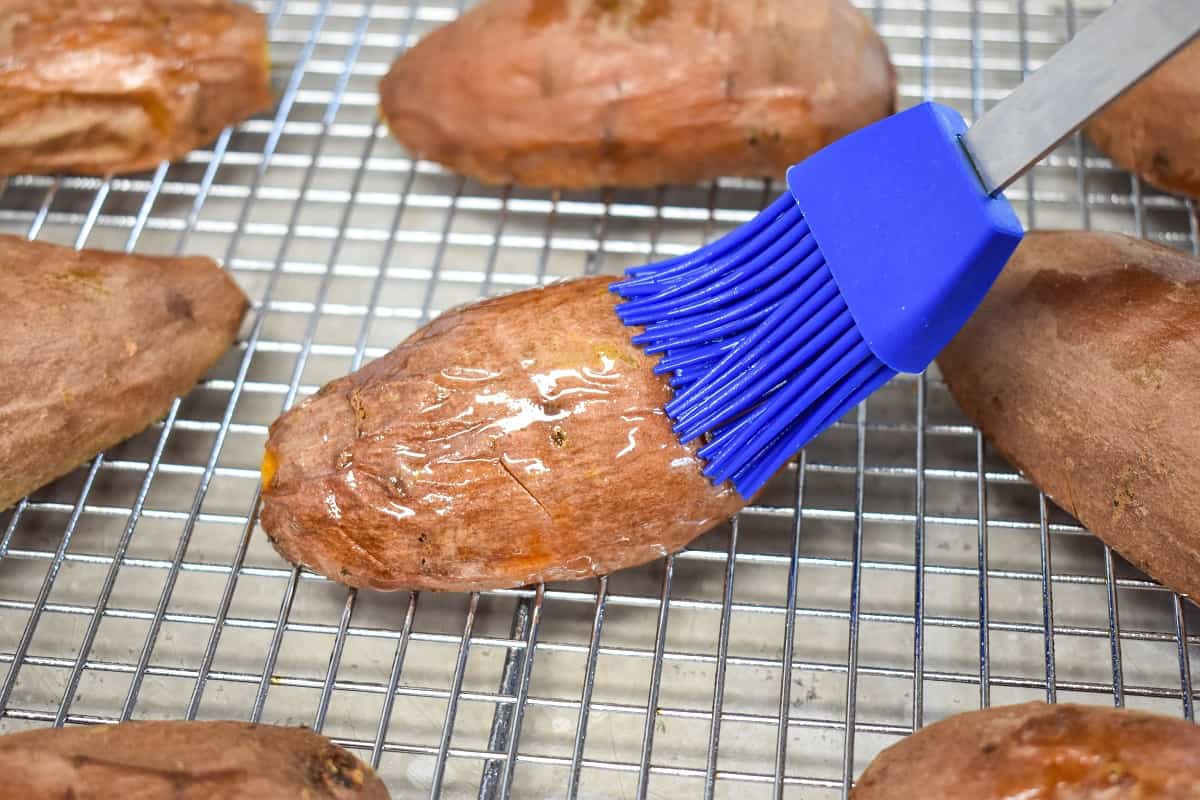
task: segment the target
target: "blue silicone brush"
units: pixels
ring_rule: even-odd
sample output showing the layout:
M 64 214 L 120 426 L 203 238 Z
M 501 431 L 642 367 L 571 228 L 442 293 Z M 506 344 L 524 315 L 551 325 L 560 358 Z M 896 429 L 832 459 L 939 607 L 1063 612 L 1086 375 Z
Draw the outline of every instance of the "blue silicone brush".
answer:
M 920 105 L 843 138 L 788 170 L 786 193 L 752 221 L 693 254 L 631 269 L 612 289 L 625 299 L 616 309 L 625 324 L 645 327 L 632 340 L 660 358 L 657 371 L 671 374 L 676 396 L 665 408 L 682 442 L 707 438 L 699 453 L 706 462 L 704 473 L 715 482 L 729 481 L 747 499 L 800 448 L 899 372 L 921 373 L 971 316 L 1022 238 L 1022 227 L 1002 191 L 1093 114 L 1200 32 L 1200 0 L 1119 0 L 970 129 L 955 110 L 931 102 Z

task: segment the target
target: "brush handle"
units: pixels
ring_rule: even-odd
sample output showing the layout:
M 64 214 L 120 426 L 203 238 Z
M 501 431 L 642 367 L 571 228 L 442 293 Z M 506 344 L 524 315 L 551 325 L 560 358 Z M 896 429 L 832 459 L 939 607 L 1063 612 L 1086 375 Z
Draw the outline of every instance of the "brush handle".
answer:
M 989 194 L 995 194 L 1007 187 L 1092 116 L 1200 33 L 1200 0 L 1119 0 L 1052 56 L 1044 65 L 974 124 L 961 140 Z

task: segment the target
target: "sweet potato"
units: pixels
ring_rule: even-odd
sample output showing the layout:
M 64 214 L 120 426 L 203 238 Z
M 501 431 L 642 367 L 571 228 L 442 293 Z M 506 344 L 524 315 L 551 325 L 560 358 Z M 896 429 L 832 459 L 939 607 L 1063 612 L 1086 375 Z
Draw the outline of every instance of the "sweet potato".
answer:
M 236 284 L 210 259 L 144 257 L 90 250 L 82 251 L 0 235 L 0 400 L 0 511 L 29 492 L 62 475 L 100 451 L 136 433 L 167 412 L 173 398 L 189 390 L 231 345 L 248 302 Z
M 378 777 L 351 753 L 310 730 L 235 722 L 149 721 L 59 729 L 43 728 L 0 737 L 0 797 L 28 800 L 205 800 L 212 798 L 231 800 L 386 800 L 388 793 Z
M 98 175 L 147 169 L 166 159 L 175 159 L 216 137 L 221 129 L 271 105 L 264 20 L 249 7 L 225 0 L 0 0 L 0 174 L 66 171 Z
M 646 562 L 681 547 L 737 510 L 742 502 L 731 487 L 713 485 L 704 477 L 693 448 L 680 445 L 662 409 L 671 391 L 614 313 L 608 278 L 589 278 L 516 293 L 447 312 L 361 371 L 332 382 L 271 425 L 264 464 L 263 527 L 281 554 L 338 581 L 380 589 L 474 590 L 587 577 Z
M 1200 427 L 1195 420 L 1200 394 L 1200 263 L 1166 247 L 1114 234 L 1044 231 L 1028 235 L 974 317 L 937 359 L 952 395 L 1003 455 L 1057 503 L 1136 566 L 1174 590 L 1200 598 L 1200 510 L 1195 493 L 1200 481 Z
M 851 800 L 1131 800 L 1192 800 L 1200 795 L 1200 728 L 1185 720 L 1136 711 L 1076 705 L 1051 705 L 1035 702 L 956 715 L 925 728 L 881 753 L 863 774 L 851 793 Z
M 1128 92 L 1108 106 L 1088 123 L 1086 131 L 1090 138 L 1120 166 L 1134 172 L 1151 184 L 1167 191 L 1200 197 L 1200 42 L 1196 42 L 1183 49 Z
M 787 167 L 841 136 L 893 112 L 896 79 L 884 45 L 865 18 L 845 0 L 619 0 L 489 0 L 427 36 L 395 63 L 381 85 L 382 110 L 395 137 L 415 155 L 435 160 L 483 182 L 578 188 L 608 185 L 645 186 L 669 182 L 692 182 L 720 175 L 780 176 Z

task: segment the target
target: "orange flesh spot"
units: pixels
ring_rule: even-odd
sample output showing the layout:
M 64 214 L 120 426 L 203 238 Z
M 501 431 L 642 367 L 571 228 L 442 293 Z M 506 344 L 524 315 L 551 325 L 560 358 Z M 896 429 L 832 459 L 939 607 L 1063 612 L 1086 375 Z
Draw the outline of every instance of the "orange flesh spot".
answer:
M 264 489 L 269 488 L 278 469 L 278 459 L 274 452 L 267 448 L 261 466 L 261 476 Z

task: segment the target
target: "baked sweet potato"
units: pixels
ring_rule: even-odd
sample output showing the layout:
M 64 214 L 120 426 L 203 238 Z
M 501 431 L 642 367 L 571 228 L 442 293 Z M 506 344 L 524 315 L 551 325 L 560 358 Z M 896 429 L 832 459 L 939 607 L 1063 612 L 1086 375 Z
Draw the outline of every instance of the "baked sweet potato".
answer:
M 0 511 L 29 492 L 66 473 L 96 453 L 136 433 L 167 412 L 173 398 L 186 392 L 232 344 L 248 301 L 237 286 L 211 259 L 144 257 L 90 250 L 82 251 L 0 235 L 0 400 Z
M 308 729 L 229 722 L 148 721 L 83 727 L 37 729 L 0 737 L 0 797 L 27 800 L 210 800 L 385 800 L 389 796 L 382 782 L 369 768 L 349 752 Z
M 609 185 L 640 186 L 697 181 L 721 175 L 774 176 L 831 141 L 894 112 L 896 78 L 884 45 L 863 15 L 846 0 L 598 0 L 489 0 L 428 35 L 397 61 L 381 84 L 382 111 L 395 137 L 415 155 L 434 160 L 484 182 L 577 188 Z
M 1200 429 L 1196 417 L 1200 398 L 1200 264 L 1177 251 L 1115 234 L 1037 231 L 1027 236 L 974 317 L 937 359 L 952 395 L 1003 455 L 1067 511 L 1136 566 L 1174 590 L 1200 598 L 1200 509 L 1195 496 L 1200 480 Z
M 220 130 L 271 105 L 265 21 L 249 7 L 227 0 L 0 0 L 0 174 L 65 171 L 96 175 L 144 170 L 166 159 L 175 159 L 216 137 Z
M 1137 174 L 1151 184 L 1167 191 L 1200 197 L 1200 42 L 1195 42 L 1182 50 L 1093 118 L 1085 128 L 1089 137 L 1120 166 Z
M 1154 800 L 1192 800 L 1200 796 L 1200 728 L 1185 720 L 1136 711 L 1076 705 L 1048 705 L 1038 702 L 960 714 L 927 727 L 882 752 L 865 771 L 851 793 L 851 800 Z
M 734 489 L 709 483 L 692 448 L 679 444 L 662 409 L 671 392 L 613 311 L 610 277 L 572 281 L 504 296 L 448 312 L 360 371 L 332 382 L 271 425 L 263 471 L 263 527 L 282 556 L 344 583 L 381 589 L 473 590 L 588 577 L 646 562 L 678 549 L 737 510 L 742 503 Z

